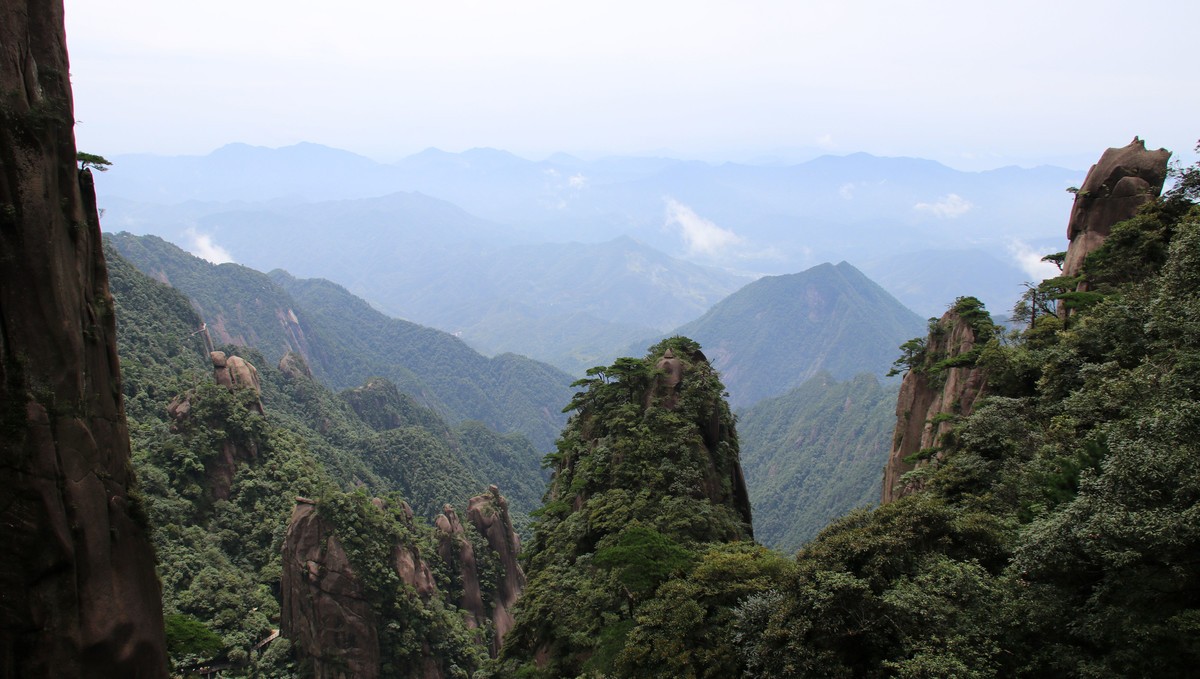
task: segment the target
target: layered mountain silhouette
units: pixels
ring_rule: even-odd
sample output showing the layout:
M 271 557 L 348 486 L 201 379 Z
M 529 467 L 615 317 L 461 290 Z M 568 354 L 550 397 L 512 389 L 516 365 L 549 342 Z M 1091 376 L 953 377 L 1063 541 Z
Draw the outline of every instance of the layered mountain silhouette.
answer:
M 855 154 L 788 165 L 713 164 L 669 158 L 606 158 L 586 160 L 560 154 L 535 162 L 492 148 L 455 153 L 431 149 L 390 164 L 310 143 L 274 149 L 232 144 L 203 157 L 119 156 L 101 187 L 108 229 L 157 234 L 200 253 L 208 246 L 224 248 L 230 258 L 265 271 L 282 266 L 298 276 L 333 279 L 387 313 L 452 332 L 486 354 L 517 350 L 574 372 L 607 358 L 602 347 L 622 347 L 687 320 L 759 274 L 788 274 L 827 261 L 849 260 L 875 276 L 890 292 L 933 316 L 966 288 L 996 309 L 1009 308 L 1029 275 L 1017 268 L 1014 252 L 1053 250 L 1070 197 L 1062 189 L 1079 182 L 1083 173 L 1051 167 L 962 172 L 931 161 Z M 879 275 L 895 262 L 929 271 L 964 249 L 972 251 L 972 267 L 945 267 L 941 279 L 925 281 Z M 608 303 L 638 295 L 648 289 L 652 296 L 611 314 Z M 661 263 L 666 268 L 622 269 L 632 255 Z

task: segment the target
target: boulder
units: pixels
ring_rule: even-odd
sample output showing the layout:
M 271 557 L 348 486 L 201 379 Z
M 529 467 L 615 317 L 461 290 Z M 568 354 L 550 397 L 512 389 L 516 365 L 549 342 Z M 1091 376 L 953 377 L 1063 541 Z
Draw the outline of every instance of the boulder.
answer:
M 1080 274 L 1085 257 L 1101 246 L 1115 224 L 1133 217 L 1141 206 L 1159 196 L 1166 178 L 1170 153 L 1165 149 L 1148 151 L 1143 140 L 1136 137 L 1125 147 L 1107 149 L 1089 171 L 1083 184 L 1076 194 L 1067 230 L 1069 245 L 1063 267 L 1063 275 L 1072 276 Z
M 245 389 L 252 389 L 259 398 L 255 402 L 253 406 L 261 415 L 265 412 L 261 403 L 261 384 L 257 369 L 246 360 L 238 356 L 227 356 L 223 351 L 212 351 L 210 357 L 213 366 L 215 382 L 232 390 Z

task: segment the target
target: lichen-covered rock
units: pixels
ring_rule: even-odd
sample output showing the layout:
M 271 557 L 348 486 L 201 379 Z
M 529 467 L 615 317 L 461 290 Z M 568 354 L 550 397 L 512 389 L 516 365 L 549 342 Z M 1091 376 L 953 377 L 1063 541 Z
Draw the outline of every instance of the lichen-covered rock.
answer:
M 960 300 L 956 307 L 949 310 L 933 325 L 926 341 L 924 359 L 905 374 L 897 400 L 896 412 L 897 422 L 891 450 L 885 468 L 881 503 L 886 504 L 919 489 L 919 484 L 902 482 L 902 477 L 937 454 L 945 436 L 958 418 L 969 415 L 986 386 L 986 374 L 970 359 L 992 331 L 991 320 L 982 309 L 970 309 L 970 318 L 964 318 L 963 313 L 967 309 Z
M 91 173 L 77 168 L 62 2 L 54 1 L 0 0 L 0 215 L 0 489 L 0 677 L 165 677 L 167 670 L 160 591 L 145 522 L 131 488 L 130 450 L 116 351 L 113 303 L 109 290 Z
M 1165 182 L 1170 154 L 1166 149 L 1148 151 L 1143 140 L 1136 137 L 1125 147 L 1107 149 L 1089 171 L 1075 198 L 1067 231 L 1069 246 L 1063 268 L 1064 275 L 1072 276 L 1080 274 L 1085 257 L 1101 246 L 1115 224 L 1133 217 L 1141 206 L 1158 196 Z
M 526 586 L 526 577 L 518 561 L 521 547 L 519 537 L 513 527 L 506 500 L 500 493 L 497 485 L 491 485 L 487 493 L 472 497 L 469 501 L 467 513 L 469 521 L 486 540 L 489 547 L 497 554 L 503 570 L 503 577 L 496 587 L 491 617 L 495 628 L 494 649 L 499 649 L 504 637 L 513 626 L 514 621 L 511 611 Z

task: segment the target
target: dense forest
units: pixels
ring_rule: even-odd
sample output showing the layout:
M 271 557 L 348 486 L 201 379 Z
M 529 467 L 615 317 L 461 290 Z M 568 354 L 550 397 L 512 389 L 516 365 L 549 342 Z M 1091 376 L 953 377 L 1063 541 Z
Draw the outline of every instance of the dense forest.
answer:
M 544 480 L 529 442 L 519 435 L 501 435 L 473 421 L 452 426 L 381 378 L 335 395 L 314 379 L 300 356 L 288 353 L 276 368 L 255 350 L 230 346 L 222 348 L 256 365 L 261 389 L 230 389 L 215 383 L 195 310 L 183 294 L 140 273 L 111 248 L 106 252 L 118 323 L 118 345 L 123 368 L 123 387 L 139 485 L 138 504 L 152 531 L 162 585 L 170 657 L 178 673 L 214 660 L 228 673 L 285 677 L 304 670 L 286 639 L 271 639 L 280 626 L 280 548 L 297 495 L 314 498 L 363 573 L 386 572 L 390 545 L 400 540 L 428 556 L 437 554 L 435 533 L 429 522 L 448 502 L 464 508 L 468 498 L 497 482 L 514 504 L 513 520 L 520 528 L 541 496 Z M 447 596 L 400 607 L 383 605 L 403 583 L 391 578 L 367 581 L 369 595 L 379 604 L 382 619 L 418 620 L 448 659 L 458 657 L 464 667 L 476 667 L 487 653 L 450 604 L 460 579 L 452 564 L 432 558 L 433 575 Z M 483 574 L 497 570 L 494 553 L 468 532 Z M 394 511 L 380 511 L 367 500 L 373 495 L 391 499 L 390 507 L 411 506 L 417 516 L 398 519 Z M 394 663 L 423 648 L 388 646 Z M 487 601 L 490 584 L 485 576 L 482 594 Z
M 889 444 L 895 424 L 896 387 L 883 385 L 874 375 L 862 375 L 840 382 L 823 372 L 783 396 L 764 400 L 739 414 L 738 427 L 742 462 L 754 512 L 755 538 L 765 546 L 790 554 L 812 538 L 831 521 L 859 508 L 878 503 L 882 478 L 879 471 L 887 457 Z

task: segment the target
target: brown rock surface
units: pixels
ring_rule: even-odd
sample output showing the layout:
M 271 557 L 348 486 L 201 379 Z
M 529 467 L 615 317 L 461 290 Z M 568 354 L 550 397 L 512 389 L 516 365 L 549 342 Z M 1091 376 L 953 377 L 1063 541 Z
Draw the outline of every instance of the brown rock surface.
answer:
M 438 554 L 442 561 L 459 572 L 462 591 L 457 605 L 469 614 L 467 621 L 468 626 L 472 628 L 482 626 L 488 617 L 484 607 L 476 557 L 472 543 L 467 539 L 456 511 L 451 504 L 445 504 L 442 513 L 435 517 L 435 526 L 438 532 Z
M 981 369 L 971 366 L 947 368 L 935 377 L 920 369 L 910 370 L 903 379 L 896 405 L 897 422 L 891 451 L 885 467 L 881 503 L 886 504 L 917 490 L 915 486 L 902 484 L 901 478 L 919 464 L 905 462 L 906 458 L 922 450 L 936 448 L 954 423 L 949 420 L 934 423 L 934 418 L 943 413 L 958 416 L 968 415 L 986 386 L 986 377 Z M 937 323 L 939 332 L 930 334 L 925 350 L 932 356 L 952 358 L 969 352 L 975 348 L 978 338 L 976 331 L 951 308 Z
M 214 351 L 209 354 L 213 365 L 215 382 L 232 390 L 248 388 L 254 390 L 255 394 L 261 397 L 261 384 L 257 369 L 243 358 L 236 356 L 227 356 L 223 351 Z M 260 399 L 254 406 L 261 415 L 264 411 Z
M 320 516 L 318 505 L 308 498 L 297 498 L 282 549 L 281 600 L 281 631 L 295 646 L 298 657 L 311 665 L 315 679 L 346 679 L 362 677 L 369 679 L 380 676 L 381 659 L 379 618 L 332 525 Z M 415 546 L 401 542 L 393 546 L 390 560 L 398 576 L 424 601 L 438 595 L 437 585 L 430 567 Z M 424 655 L 415 666 L 404 668 L 398 676 L 440 679 L 444 676 L 439 661 L 427 641 L 423 640 Z M 371 502 L 382 510 L 387 504 L 380 498 Z
M 1125 147 L 1107 149 L 1089 171 L 1075 198 L 1067 231 L 1069 246 L 1063 268 L 1064 275 L 1071 276 L 1080 273 L 1084 259 L 1102 244 L 1115 224 L 1133 217 L 1141 206 L 1159 195 L 1165 181 L 1170 152 L 1164 149 L 1148 151 L 1143 141 L 1136 137 Z
M 671 349 L 667 349 L 662 358 L 657 362 L 655 368 L 662 373 L 656 380 L 656 391 L 662 398 L 663 406 L 669 409 L 674 409 L 683 378 L 683 363 L 676 357 Z
M 319 516 L 315 504 L 298 503 L 293 512 L 283 545 L 281 588 L 281 633 L 295 645 L 299 657 L 311 661 L 314 679 L 372 679 L 379 676 L 380 656 L 377 618 L 361 584 L 355 575 L 345 551 L 329 524 Z
M 511 611 L 513 606 L 524 590 L 526 583 L 526 577 L 517 560 L 521 548 L 519 537 L 514 530 L 508 508 L 507 500 L 501 495 L 496 485 L 490 485 L 489 492 L 470 498 L 467 511 L 468 519 L 485 538 L 489 546 L 498 556 L 504 571 L 502 580 L 497 584 L 495 599 L 491 616 L 495 627 L 494 650 L 498 650 L 506 634 L 511 630 L 514 621 Z
M 296 379 L 303 377 L 311 379 L 313 375 L 309 366 L 301 354 L 292 351 L 287 351 L 280 360 L 278 366 L 279 370 L 290 379 Z
M 159 586 L 144 521 L 129 490 L 133 480 L 115 344 L 115 325 L 90 171 L 78 171 L 61 1 L 0 0 L 0 223 L 0 489 L 0 518 L 5 546 L 0 551 L 0 677 L 164 677 L 167 671 Z

